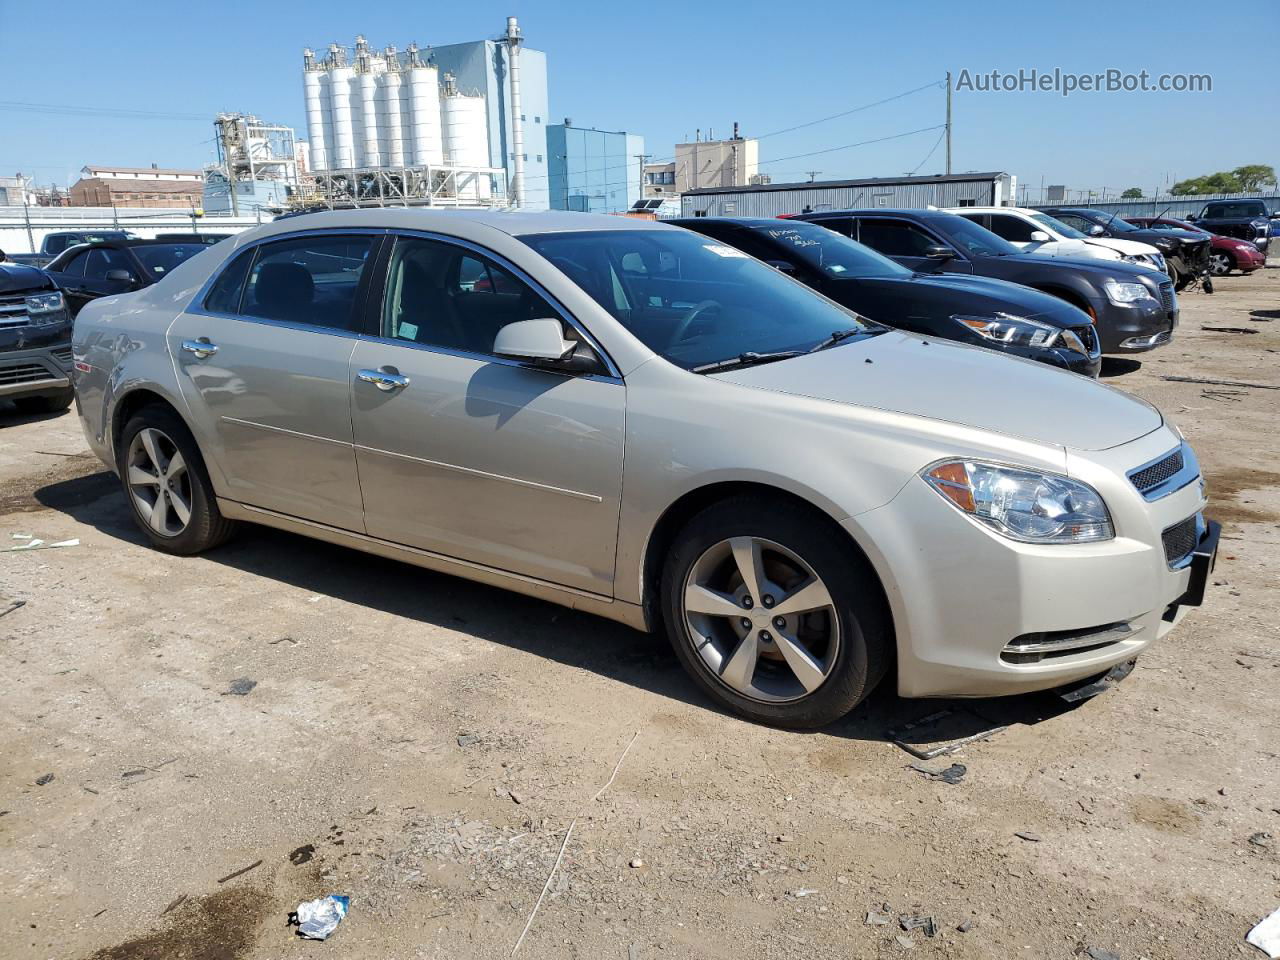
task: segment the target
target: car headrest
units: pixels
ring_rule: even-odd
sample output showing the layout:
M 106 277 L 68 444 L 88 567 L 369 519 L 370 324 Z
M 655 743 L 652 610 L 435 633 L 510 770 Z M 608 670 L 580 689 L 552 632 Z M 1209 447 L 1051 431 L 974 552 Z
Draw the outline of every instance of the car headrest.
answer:
M 254 288 L 254 298 L 257 304 L 273 313 L 292 310 L 311 304 L 314 298 L 314 282 L 309 271 L 299 264 L 286 262 L 264 264 L 260 269 Z

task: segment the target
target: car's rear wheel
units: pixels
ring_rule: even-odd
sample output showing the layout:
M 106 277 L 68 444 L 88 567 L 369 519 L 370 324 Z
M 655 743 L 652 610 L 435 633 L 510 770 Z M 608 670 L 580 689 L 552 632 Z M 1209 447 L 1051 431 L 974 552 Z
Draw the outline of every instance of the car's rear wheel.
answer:
M 693 518 L 681 533 L 666 565 L 662 587 L 665 624 L 678 657 L 699 685 L 719 703 L 752 720 L 793 728 L 817 727 L 836 720 L 856 706 L 877 684 L 889 665 L 888 619 L 878 581 L 868 563 L 839 530 L 802 505 L 741 497 L 714 505 Z
M 185 555 L 198 553 L 226 541 L 234 532 L 235 524 L 220 513 L 200 452 L 190 432 L 178 416 L 164 407 L 156 405 L 143 408 L 128 421 L 120 436 L 117 460 L 121 480 L 135 520 L 155 548 L 171 553 Z
M 1216 276 L 1226 276 L 1235 266 L 1234 258 L 1228 253 L 1224 251 L 1216 251 L 1211 254 L 1209 264 L 1211 273 Z
M 71 387 L 55 394 L 18 398 L 14 401 L 17 408 L 23 413 L 54 413 L 67 409 L 74 400 L 74 391 Z

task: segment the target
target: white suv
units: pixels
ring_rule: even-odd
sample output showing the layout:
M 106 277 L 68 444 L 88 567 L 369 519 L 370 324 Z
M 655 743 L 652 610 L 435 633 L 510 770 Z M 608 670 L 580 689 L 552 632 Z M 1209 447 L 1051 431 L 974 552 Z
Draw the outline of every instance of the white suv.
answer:
M 1164 257 L 1156 247 L 1136 241 L 1090 236 L 1038 210 L 1012 207 L 957 207 L 946 211 L 963 216 L 995 233 L 1026 252 L 1046 256 L 1076 257 L 1122 261 L 1164 272 L 1166 268 Z

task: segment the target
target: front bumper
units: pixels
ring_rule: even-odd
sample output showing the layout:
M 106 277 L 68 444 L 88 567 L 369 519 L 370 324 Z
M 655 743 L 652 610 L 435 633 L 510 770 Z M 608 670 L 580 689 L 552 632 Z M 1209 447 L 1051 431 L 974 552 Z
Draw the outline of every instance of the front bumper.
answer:
M 1125 306 L 1114 304 L 1108 299 L 1093 302 L 1102 354 L 1129 354 L 1150 350 L 1169 342 L 1178 323 L 1179 309 L 1171 284 L 1167 300 L 1149 299 Z
M 1010 541 L 962 514 L 916 477 L 887 505 L 843 521 L 880 572 L 893 614 L 898 648 L 898 692 L 903 696 L 985 697 L 1050 689 L 1102 673 L 1131 658 L 1168 632 L 1203 594 L 1216 544 L 1216 525 L 1211 524 L 1196 550 L 1209 550 L 1209 557 L 1174 567 L 1166 558 L 1165 534 L 1200 514 L 1205 504 L 1200 482 L 1192 482 L 1156 500 L 1146 502 L 1124 475 L 1139 464 L 1161 457 L 1180 443 L 1165 427 L 1114 450 L 1068 457 L 1068 473 L 1097 488 L 1109 505 L 1117 537 L 1099 544 L 1035 545 Z M 1019 650 L 1038 643 L 1049 645 L 1041 649 Z
M 35 348 L 8 350 L 0 353 L 0 398 L 7 399 L 55 395 L 71 388 L 72 351 L 69 341 Z

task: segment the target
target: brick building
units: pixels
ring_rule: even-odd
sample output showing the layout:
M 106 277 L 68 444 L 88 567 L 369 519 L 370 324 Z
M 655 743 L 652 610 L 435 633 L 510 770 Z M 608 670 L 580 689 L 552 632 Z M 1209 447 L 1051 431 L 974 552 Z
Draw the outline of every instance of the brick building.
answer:
M 147 168 L 126 168 L 89 165 L 81 169 L 81 177 L 70 189 L 70 206 L 121 206 L 138 207 L 193 208 L 202 206 L 204 175 L 198 170 L 163 169 L 154 166 Z

